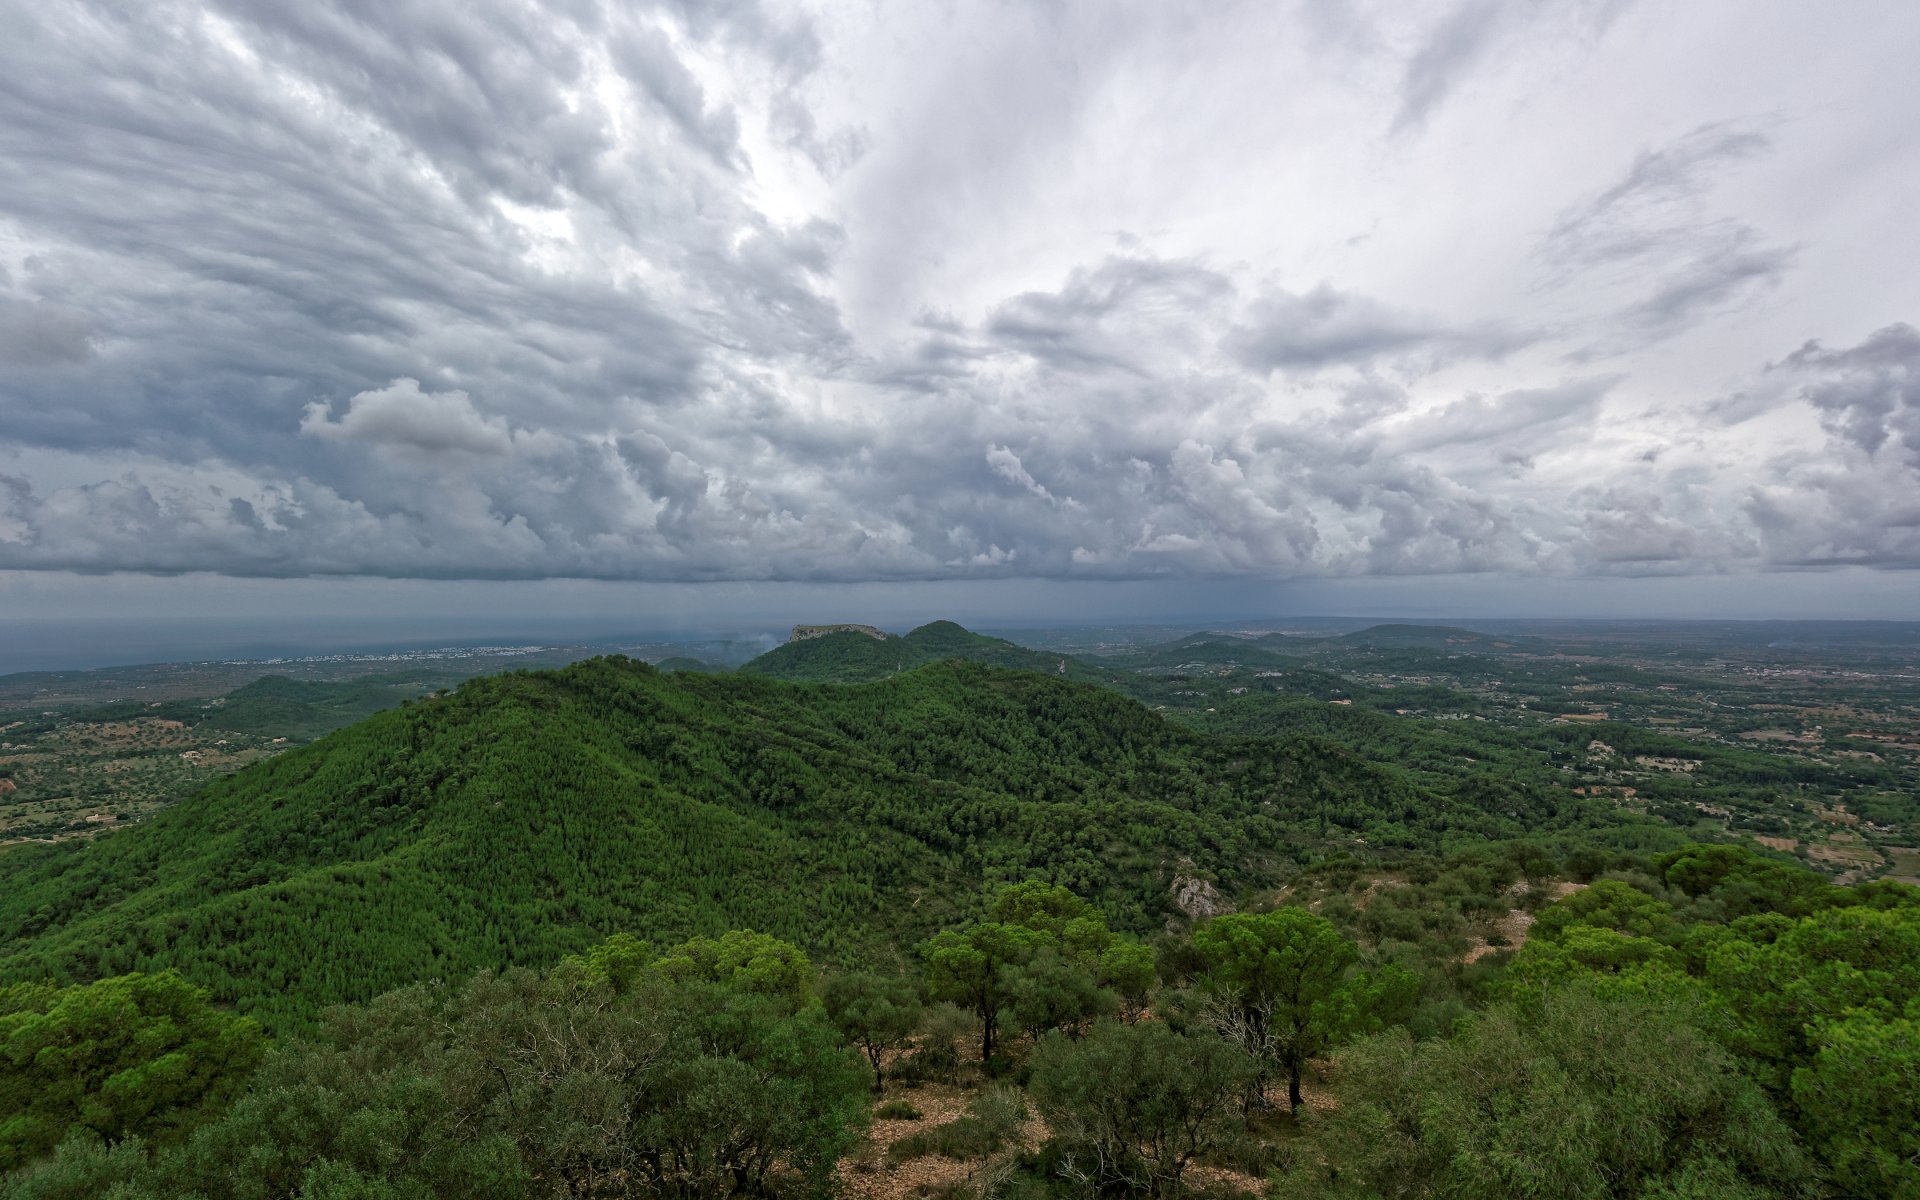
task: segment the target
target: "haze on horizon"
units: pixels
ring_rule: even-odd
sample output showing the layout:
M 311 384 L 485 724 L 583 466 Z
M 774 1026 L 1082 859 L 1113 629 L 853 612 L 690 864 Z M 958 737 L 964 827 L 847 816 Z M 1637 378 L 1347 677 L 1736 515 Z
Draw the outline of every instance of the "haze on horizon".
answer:
M 651 627 L 821 619 L 1106 619 L 1247 614 L 1920 617 L 1920 135 L 1905 79 L 1920 48 L 1920 9 L 1886 4 L 1546 2 L 1215 4 L 451 3 L 0 3 L 0 605 L 0 620 L 497 621 L 631 616 Z

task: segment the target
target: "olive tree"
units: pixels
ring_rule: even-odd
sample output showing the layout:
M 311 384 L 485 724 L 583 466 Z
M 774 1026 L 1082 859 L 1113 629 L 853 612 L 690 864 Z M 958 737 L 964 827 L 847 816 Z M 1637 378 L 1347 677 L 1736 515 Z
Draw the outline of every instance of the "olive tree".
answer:
M 1176 1194 L 1187 1165 L 1231 1135 L 1237 1125 L 1236 1100 L 1256 1069 L 1246 1056 L 1224 1041 L 1203 1033 L 1181 1035 L 1158 1021 L 1129 1024 L 1102 1022 L 1078 1042 L 1053 1034 L 1042 1040 L 1034 1055 L 1029 1092 L 1052 1134 L 1058 1172 L 1093 1193 L 1164 1197 Z

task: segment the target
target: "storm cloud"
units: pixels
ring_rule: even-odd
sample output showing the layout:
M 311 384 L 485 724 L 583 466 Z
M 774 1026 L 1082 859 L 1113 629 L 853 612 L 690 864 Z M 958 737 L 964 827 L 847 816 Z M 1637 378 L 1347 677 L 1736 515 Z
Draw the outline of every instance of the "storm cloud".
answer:
M 1875 65 L 1909 61 L 1920 17 L 1889 11 L 1849 25 L 1783 6 L 1460 3 L 1417 14 L 1398 5 L 813 5 L 768 0 L 270 4 L 250 0 L 0 3 L 0 500 L 0 569 L 449 579 L 772 580 L 1122 579 L 1507 573 L 1569 576 L 1920 565 L 1920 293 L 1913 223 L 1888 197 L 1920 178 L 1920 140 Z M 1817 51 L 1860 82 L 1803 85 L 1784 65 Z M 1721 65 L 1697 77 L 1661 68 L 1711 51 Z

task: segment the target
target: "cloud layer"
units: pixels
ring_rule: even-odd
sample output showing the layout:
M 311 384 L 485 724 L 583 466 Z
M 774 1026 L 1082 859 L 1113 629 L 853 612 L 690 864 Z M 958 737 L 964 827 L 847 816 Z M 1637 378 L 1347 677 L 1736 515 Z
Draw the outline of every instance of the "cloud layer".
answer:
M 1872 199 L 1920 177 L 1912 124 L 1872 71 L 1920 42 L 1920 17 L 1889 15 L 1884 29 L 1803 28 L 1804 14 L 1705 4 L 1674 15 L 1618 3 L 1394 5 L 885 6 L 424 0 L 410 5 L 51 1 L 10 6 L 0 73 L 0 569 L 470 578 L 882 580 L 1035 577 L 1702 574 L 1772 567 L 1920 567 L 1920 307 L 1911 217 Z M 1780 60 L 1813 53 L 1858 67 L 1858 92 L 1780 92 Z M 1720 78 L 1688 78 L 1655 68 L 1743 28 Z

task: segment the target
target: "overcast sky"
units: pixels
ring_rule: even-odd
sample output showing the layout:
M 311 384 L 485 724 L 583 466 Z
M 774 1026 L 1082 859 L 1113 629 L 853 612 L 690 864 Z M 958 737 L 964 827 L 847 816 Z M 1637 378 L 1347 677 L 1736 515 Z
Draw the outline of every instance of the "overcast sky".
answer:
M 788 582 L 825 618 L 837 583 L 852 597 L 993 597 L 986 609 L 1104 594 L 1102 615 L 1139 603 L 1250 611 L 1266 596 L 1414 612 L 1425 592 L 1501 612 L 1577 608 L 1920 615 L 1920 5 L 1884 2 L 1125 3 L 323 0 L 0 0 L 0 598 L 18 613 L 197 611 L 224 594 L 257 606 L 440 602 L 464 579 L 535 610 L 557 580 L 615 610 L 641 596 L 778 610 Z

